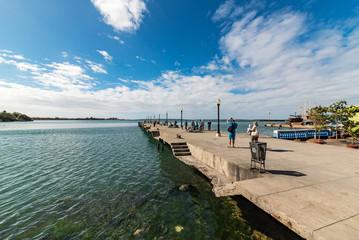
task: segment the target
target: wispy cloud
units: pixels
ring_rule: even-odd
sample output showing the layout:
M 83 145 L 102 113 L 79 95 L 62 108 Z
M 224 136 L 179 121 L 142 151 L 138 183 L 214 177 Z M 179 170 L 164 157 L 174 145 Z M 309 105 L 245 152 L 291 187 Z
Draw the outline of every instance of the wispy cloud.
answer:
M 36 76 L 33 77 L 39 84 L 48 87 L 55 87 L 61 89 L 73 91 L 92 88 L 90 87 L 94 85 L 89 81 L 93 78 L 86 74 L 84 69 L 79 66 L 75 65 L 74 65 L 67 62 L 63 63 L 53 63 L 46 65 L 47 69 Z
M 2 49 L 4 50 L 0 49 L 0 52 L 10 53 L 14 53 L 13 52 L 9 50 L 6 50 Z
M 111 39 L 118 41 L 122 44 L 126 43 L 124 41 L 120 39 L 121 38 L 117 36 L 113 36 L 108 34 L 107 36 Z
M 10 55 L 2 54 L 2 58 L 0 54 L 0 63 L 2 63 L 10 65 L 14 65 L 18 69 L 21 71 L 29 71 L 34 73 L 35 74 L 42 70 L 39 66 L 39 65 L 21 61 L 21 62 L 14 60 L 13 61 L 14 57 L 14 55 Z M 22 58 L 14 58 L 19 60 L 25 59 L 23 58 L 23 56 Z M 7 58 L 11 58 L 13 59 L 5 59 Z M 15 56 L 17 56 L 16 54 Z M 5 56 L 6 58 L 4 58 Z
M 359 88 L 356 82 L 359 77 L 359 72 L 354 65 L 359 65 L 359 59 L 355 57 L 359 50 L 359 36 L 357 27 L 349 32 L 345 30 L 354 22 L 359 22 L 359 19 L 351 19 L 345 22 L 336 23 L 325 27 L 322 24 L 321 29 L 308 35 L 308 31 L 313 29 L 307 24 L 316 24 L 309 21 L 306 14 L 287 10 L 282 10 L 266 15 L 260 15 L 255 11 L 248 12 L 236 20 L 230 19 L 230 28 L 219 41 L 223 56 L 236 64 L 233 85 L 242 92 L 249 92 L 245 95 L 247 99 L 255 99 L 261 104 L 249 103 L 259 109 L 264 108 L 260 106 L 264 104 L 278 110 L 279 106 L 287 112 L 296 108 L 301 99 L 309 95 L 319 103 L 325 105 L 343 98 L 356 102 L 359 98 L 354 92 L 359 92 Z M 338 90 L 339 81 L 341 86 L 352 86 L 355 90 L 351 89 L 344 95 Z M 206 67 L 215 70 L 219 67 L 212 61 Z M 241 95 L 235 97 L 240 99 Z
M 25 58 L 21 55 L 12 54 L 0 53 L 0 56 L 6 57 L 19 60 L 25 60 Z M 13 53 L 10 51 L 6 52 L 9 53 Z M 3 51 L 5 52 L 4 49 Z
M 67 52 L 63 51 L 62 53 L 62 57 L 65 58 L 67 58 L 69 56 Z
M 102 50 L 103 51 L 99 50 L 95 50 L 102 55 L 107 62 L 112 62 L 113 57 L 108 54 L 107 52 Z
M 98 63 L 93 62 L 89 60 L 86 60 L 86 62 L 91 69 L 94 73 L 101 73 L 108 74 L 106 70 L 105 70 L 103 65 Z
M 230 17 L 230 16 L 234 9 L 238 8 L 239 9 L 244 10 L 240 7 L 237 7 L 235 4 L 234 0 L 227 0 L 225 3 L 221 4 L 219 8 L 216 11 L 212 17 L 212 20 L 215 22 L 219 21 L 226 18 Z M 240 12 L 240 10 L 238 10 L 236 11 Z
M 114 0 L 90 0 L 94 5 L 100 12 L 103 17 L 105 23 L 112 26 L 115 30 L 122 31 L 131 32 L 129 31 L 137 30 L 142 22 L 143 14 L 146 10 L 146 3 L 142 0 L 120 0 L 122 1 Z
M 146 60 L 146 59 L 140 56 L 136 56 L 136 59 L 140 60 L 145 62 Z

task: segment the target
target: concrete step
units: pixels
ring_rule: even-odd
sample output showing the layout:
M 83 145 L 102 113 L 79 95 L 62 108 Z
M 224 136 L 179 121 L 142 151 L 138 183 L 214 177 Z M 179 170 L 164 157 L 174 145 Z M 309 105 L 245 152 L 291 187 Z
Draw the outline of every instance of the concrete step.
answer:
M 191 151 L 187 148 L 188 149 L 173 149 L 174 154 L 175 153 L 185 152 L 189 152 Z
M 176 143 L 171 143 L 171 146 L 186 145 L 188 144 L 185 142 L 178 142 Z
M 189 156 L 192 154 L 189 152 L 185 152 L 187 153 L 176 153 L 173 155 L 178 156 Z
M 184 149 L 188 148 L 187 144 L 186 146 L 178 145 L 180 146 L 172 146 L 172 149 Z

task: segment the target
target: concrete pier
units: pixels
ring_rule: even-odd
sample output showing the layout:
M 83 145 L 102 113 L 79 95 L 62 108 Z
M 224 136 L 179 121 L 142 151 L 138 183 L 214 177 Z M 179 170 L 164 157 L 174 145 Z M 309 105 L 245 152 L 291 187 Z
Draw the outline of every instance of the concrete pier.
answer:
M 206 131 L 199 133 L 193 133 L 177 128 L 169 128 L 165 126 L 158 126 L 149 128 L 149 124 L 144 126 L 150 132 L 154 131 L 153 136 L 158 140 L 167 144 L 182 142 L 186 143 L 192 155 L 177 157 L 182 161 L 197 168 L 211 180 L 214 193 L 218 196 L 227 196 L 242 195 L 302 237 L 306 239 L 359 239 L 359 150 L 333 145 L 320 145 L 312 143 L 298 142 L 277 139 L 260 135 L 259 142 L 267 142 L 266 172 L 261 174 L 256 170 L 250 170 L 250 151 L 249 146 L 250 136 L 243 134 L 237 134 L 235 148 L 228 148 L 228 132 L 222 132 L 222 137 L 216 137 L 216 131 Z

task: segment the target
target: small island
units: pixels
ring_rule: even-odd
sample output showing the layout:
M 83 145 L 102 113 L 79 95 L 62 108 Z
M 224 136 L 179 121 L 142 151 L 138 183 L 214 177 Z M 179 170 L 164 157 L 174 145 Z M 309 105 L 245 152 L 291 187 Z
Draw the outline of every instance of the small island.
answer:
M 33 119 L 26 115 L 21 113 L 16 112 L 12 113 L 9 113 L 4 110 L 0 114 L 0 122 L 6 122 L 23 121 L 33 121 Z

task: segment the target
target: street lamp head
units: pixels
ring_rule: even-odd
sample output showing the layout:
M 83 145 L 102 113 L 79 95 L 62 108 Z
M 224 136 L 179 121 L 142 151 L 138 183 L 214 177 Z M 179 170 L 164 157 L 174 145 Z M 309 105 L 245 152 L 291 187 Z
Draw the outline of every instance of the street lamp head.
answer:
M 218 106 L 219 105 L 221 104 L 221 100 L 218 98 L 216 102 Z
M 183 112 L 183 106 L 181 109 L 181 112 Z

